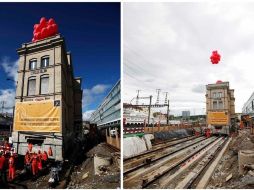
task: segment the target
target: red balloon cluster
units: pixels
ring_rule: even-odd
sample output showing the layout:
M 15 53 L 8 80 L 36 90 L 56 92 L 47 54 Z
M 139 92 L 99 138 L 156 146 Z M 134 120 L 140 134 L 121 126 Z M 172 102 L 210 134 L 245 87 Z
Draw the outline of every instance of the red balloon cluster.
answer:
M 47 21 L 45 17 L 42 17 L 39 24 L 35 24 L 34 26 L 33 37 L 32 42 L 46 38 L 54 35 L 58 33 L 58 27 L 54 20 L 54 19 L 51 18 Z
M 217 84 L 222 83 L 222 81 L 221 80 L 217 80 L 216 83 Z
M 219 62 L 221 57 L 220 54 L 219 55 L 217 51 L 213 51 L 211 57 L 210 57 L 212 64 L 218 64 Z

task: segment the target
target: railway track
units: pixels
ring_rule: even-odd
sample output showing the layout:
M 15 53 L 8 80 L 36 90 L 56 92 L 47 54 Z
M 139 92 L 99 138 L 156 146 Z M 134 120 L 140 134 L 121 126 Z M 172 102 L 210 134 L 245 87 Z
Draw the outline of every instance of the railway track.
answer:
M 204 139 L 190 146 L 182 149 L 172 154 L 165 158 L 160 160 L 153 164 L 147 165 L 145 167 L 134 170 L 124 175 L 124 188 L 195 188 L 195 184 L 197 183 L 198 179 L 203 173 L 207 167 L 213 160 L 217 154 L 224 145 L 227 140 L 221 137 L 210 137 L 212 138 Z M 180 174 L 183 178 L 178 178 Z M 175 179 L 183 179 L 181 181 Z
M 144 152 L 145 153 L 140 154 L 129 159 L 124 161 L 124 175 L 126 175 L 138 169 L 154 163 L 171 155 L 177 152 L 189 147 L 206 139 L 206 138 L 202 136 L 200 137 L 193 137 L 186 139 L 181 139 L 181 141 L 178 141 L 170 144 L 166 144 L 165 146 L 159 148 Z

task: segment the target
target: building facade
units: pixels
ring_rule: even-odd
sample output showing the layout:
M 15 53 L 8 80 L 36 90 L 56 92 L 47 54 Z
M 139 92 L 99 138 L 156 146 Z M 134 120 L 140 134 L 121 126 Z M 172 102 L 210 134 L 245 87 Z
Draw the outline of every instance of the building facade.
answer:
M 120 149 L 120 136 L 121 132 L 120 128 L 121 122 L 121 84 L 120 80 L 119 80 L 110 91 L 99 106 L 98 107 L 92 114 L 90 118 L 90 123 L 92 124 L 96 124 L 99 129 L 106 129 L 106 139 L 107 143 L 119 149 Z
M 27 144 L 32 142 L 35 150 L 47 150 L 50 146 L 53 151 L 53 158 L 57 160 L 62 160 L 72 144 L 73 138 L 79 134 L 82 127 L 82 91 L 81 87 L 82 79 L 74 77 L 71 53 L 67 52 L 64 38 L 58 35 L 35 42 L 25 43 L 17 51 L 19 56 L 18 71 L 18 80 L 16 92 L 16 100 L 14 126 L 12 134 L 13 138 L 13 143 L 17 150 L 18 154 L 24 155 L 27 150 Z
M 235 105 L 234 90 L 229 88 L 229 82 L 218 82 L 215 84 L 210 84 L 206 85 L 206 108 L 207 122 L 208 126 L 215 127 L 215 129 L 220 130 L 223 128 L 225 133 L 229 133 L 229 128 L 233 123 L 234 118 L 235 120 Z
M 248 114 L 252 116 L 254 115 L 254 91 L 248 100 L 243 106 L 242 110 L 242 114 Z

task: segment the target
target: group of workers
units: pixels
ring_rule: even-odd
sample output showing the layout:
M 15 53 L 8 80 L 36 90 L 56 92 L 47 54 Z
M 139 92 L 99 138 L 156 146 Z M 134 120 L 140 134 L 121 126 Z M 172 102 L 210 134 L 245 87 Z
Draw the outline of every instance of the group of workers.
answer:
M 8 180 L 11 181 L 14 179 L 15 175 L 15 163 L 17 156 L 16 152 L 15 154 L 15 149 L 11 147 L 11 145 L 6 141 L 5 141 L 3 146 L 0 146 L 0 177 L 1 177 L 0 181 L 7 181 L 7 177 L 6 173 L 8 168 Z
M 8 181 L 12 181 L 15 177 L 17 157 L 18 157 L 16 153 L 14 148 L 12 148 L 10 144 L 6 141 L 5 141 L 3 146 L 0 146 L 0 185 L 2 181 L 2 183 L 6 183 L 7 181 L 7 171 L 8 173 Z M 28 145 L 28 149 L 25 155 L 24 160 L 24 164 L 26 171 L 33 174 L 33 176 L 37 176 L 38 172 L 43 169 L 46 165 L 48 160 L 48 157 L 53 155 L 51 147 L 49 148 L 48 152 L 46 151 L 41 152 L 39 149 L 37 152 L 33 151 L 33 146 L 30 142 Z

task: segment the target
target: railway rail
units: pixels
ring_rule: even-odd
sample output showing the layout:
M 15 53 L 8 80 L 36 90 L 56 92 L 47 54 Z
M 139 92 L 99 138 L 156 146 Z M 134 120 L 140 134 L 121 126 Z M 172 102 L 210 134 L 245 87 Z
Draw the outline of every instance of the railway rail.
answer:
M 124 174 L 124 188 L 195 188 L 197 182 L 200 177 L 204 173 L 206 169 L 213 161 L 222 148 L 225 144 L 228 138 L 220 137 L 211 137 L 209 138 L 205 138 L 187 147 L 180 148 L 173 153 L 163 158 L 158 160 L 151 164 L 146 164 L 145 167 L 140 167 Z M 183 177 L 178 178 L 180 174 Z M 184 179 L 180 181 L 175 179 Z
M 175 154 L 175 153 L 180 151 L 184 149 L 192 146 L 206 139 L 205 137 L 201 136 L 200 137 L 187 139 L 188 140 L 182 140 L 181 142 L 173 143 L 175 144 L 166 145 L 158 149 L 156 149 L 149 151 L 143 153 L 133 157 L 124 162 L 124 175 L 126 175 L 136 170 L 149 165 L 154 164 L 159 161 L 166 158 L 171 155 Z

